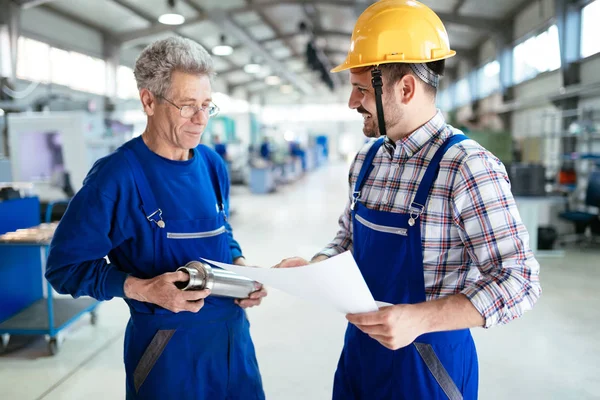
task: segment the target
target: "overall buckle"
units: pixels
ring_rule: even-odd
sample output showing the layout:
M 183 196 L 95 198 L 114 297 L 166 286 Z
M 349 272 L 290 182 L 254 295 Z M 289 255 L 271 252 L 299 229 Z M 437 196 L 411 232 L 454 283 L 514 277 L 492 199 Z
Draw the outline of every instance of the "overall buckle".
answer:
M 164 228 L 166 225 L 162 218 L 162 209 L 158 209 L 146 217 L 148 221 L 156 223 L 159 228 Z
M 410 217 L 408 221 L 409 226 L 414 226 L 416 221 L 422 213 L 425 207 L 422 205 L 418 203 L 414 202 L 412 202 L 410 208 L 409 213 L 410 211 Z
M 360 191 L 357 191 L 353 192 L 353 200 L 351 204 L 351 210 L 353 210 L 355 209 L 355 205 L 358 201 L 360 197 L 361 193 Z

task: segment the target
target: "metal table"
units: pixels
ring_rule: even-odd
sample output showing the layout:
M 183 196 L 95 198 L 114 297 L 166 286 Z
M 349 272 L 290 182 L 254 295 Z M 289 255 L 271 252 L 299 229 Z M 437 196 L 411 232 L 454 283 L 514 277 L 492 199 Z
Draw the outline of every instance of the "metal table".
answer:
M 46 260 L 51 240 L 56 227 L 56 223 L 46 223 L 35 227 L 7 233 L 0 236 L 0 269 L 2 276 L 0 287 L 3 299 L 0 309 L 0 331 L 2 346 L 6 348 L 11 335 L 45 335 L 49 336 L 48 347 L 50 354 L 55 355 L 59 350 L 58 334 L 71 325 L 84 315 L 90 312 L 92 325 L 96 325 L 97 319 L 96 308 L 100 302 L 91 298 L 55 298 L 50 284 L 44 277 Z M 52 212 L 52 205 L 48 205 L 47 220 Z

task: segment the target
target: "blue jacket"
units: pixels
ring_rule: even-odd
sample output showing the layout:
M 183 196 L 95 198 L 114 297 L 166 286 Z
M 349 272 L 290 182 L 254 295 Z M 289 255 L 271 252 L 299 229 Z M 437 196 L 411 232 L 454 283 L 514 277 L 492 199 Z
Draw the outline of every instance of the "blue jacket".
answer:
M 145 216 L 140 207 L 141 201 L 129 166 L 121 148 L 112 154 L 97 161 L 88 174 L 81 189 L 71 201 L 56 231 L 51 244 L 47 265 L 46 278 L 59 293 L 72 295 L 73 297 L 90 296 L 99 300 L 108 300 L 114 297 L 124 297 L 124 281 L 130 275 L 145 279 L 153 277 L 152 266 L 154 262 L 154 239 Z M 226 167 L 220 156 L 203 144 L 194 150 L 194 157 L 186 161 L 174 161 L 163 158 L 148 149 L 140 136 L 124 144 L 135 152 L 141 163 L 165 219 L 189 220 L 206 218 L 218 212 L 216 197 L 210 178 L 208 164 L 215 164 L 227 215 L 229 203 L 229 187 Z M 243 255 L 241 249 L 234 239 L 230 225 L 226 225 L 233 260 Z

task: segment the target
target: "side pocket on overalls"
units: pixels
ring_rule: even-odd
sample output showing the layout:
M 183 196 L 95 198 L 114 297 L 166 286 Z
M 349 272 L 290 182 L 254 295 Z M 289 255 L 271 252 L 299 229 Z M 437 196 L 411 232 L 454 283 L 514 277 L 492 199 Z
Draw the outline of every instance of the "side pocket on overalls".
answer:
M 413 343 L 423 361 L 448 398 L 450 400 L 463 400 L 462 394 L 438 357 L 430 344 L 422 343 L 417 343 Z
M 137 365 L 134 372 L 134 384 L 136 393 L 137 393 L 167 345 L 175 332 L 175 330 L 159 330 L 155 335 L 150 343 L 144 352 Z

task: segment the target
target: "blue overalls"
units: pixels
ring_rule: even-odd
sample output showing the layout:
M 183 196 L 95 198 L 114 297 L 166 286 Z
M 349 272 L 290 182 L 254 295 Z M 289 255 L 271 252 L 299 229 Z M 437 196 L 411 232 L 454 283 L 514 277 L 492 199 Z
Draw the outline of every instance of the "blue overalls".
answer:
M 410 345 L 395 351 L 389 350 L 350 323 L 346 332 L 344 346 L 335 376 L 333 398 L 337 400 L 363 399 L 367 400 L 408 399 L 422 400 L 437 399 L 476 399 L 478 387 L 478 366 L 475 346 L 469 330 L 465 330 L 431 333 L 420 336 Z M 414 304 L 426 301 L 424 279 L 422 242 L 420 221 L 419 217 L 425 208 L 429 192 L 437 175 L 441 158 L 450 146 L 466 139 L 465 135 L 455 135 L 446 140 L 430 162 L 411 205 L 410 214 L 393 213 L 369 209 L 360 202 L 360 192 L 372 168 L 372 161 L 383 142 L 383 138 L 374 143 L 367 155 L 355 186 L 352 208 L 354 257 L 370 290 L 376 300 L 394 304 Z
M 187 312 L 173 313 L 163 308 L 127 299 L 131 312 L 125 335 L 124 358 L 126 373 L 127 399 L 162 399 L 231 400 L 264 399 L 261 378 L 245 312 L 231 299 L 208 296 L 203 307 L 198 313 Z M 193 220 L 163 220 L 162 213 L 136 155 L 130 149 L 125 149 L 126 158 L 132 169 L 138 192 L 142 201 L 142 210 L 148 221 L 148 229 L 153 229 L 155 258 L 156 262 L 147 276 L 155 276 L 172 271 L 192 260 L 197 260 L 201 257 L 231 263 L 232 259 L 224 225 L 226 220 L 221 189 L 214 170 L 210 170 L 212 182 L 221 211 L 216 217 Z

